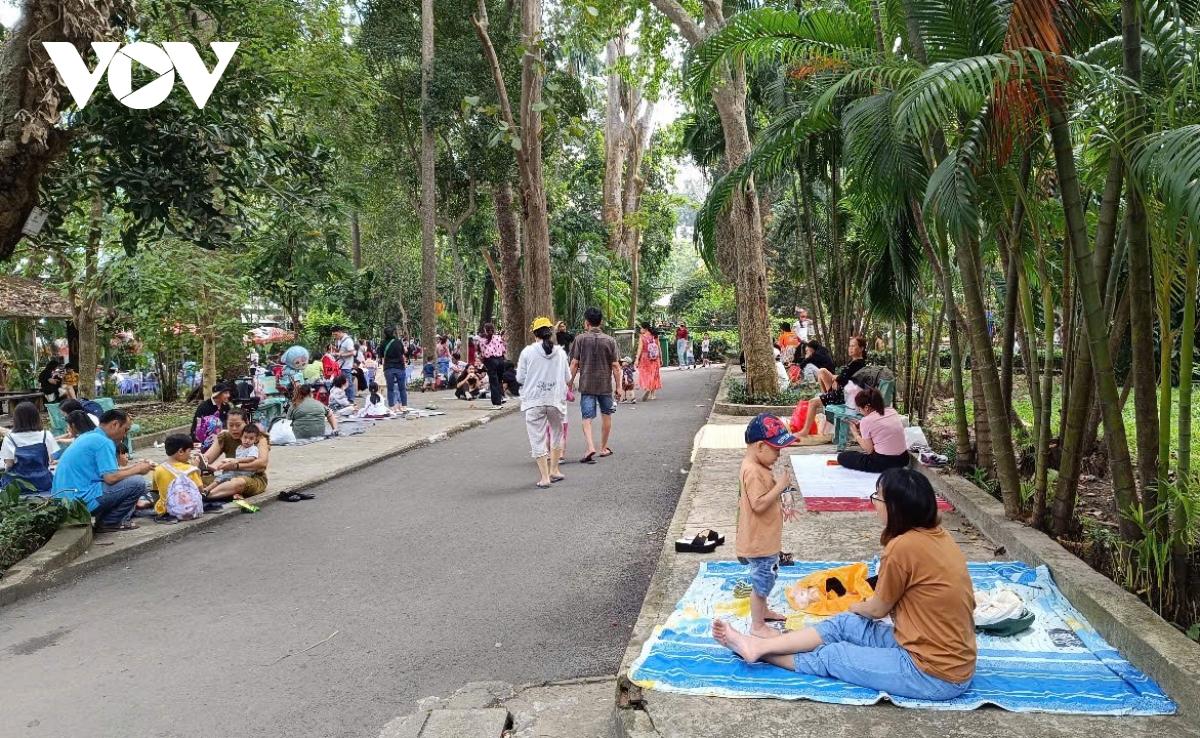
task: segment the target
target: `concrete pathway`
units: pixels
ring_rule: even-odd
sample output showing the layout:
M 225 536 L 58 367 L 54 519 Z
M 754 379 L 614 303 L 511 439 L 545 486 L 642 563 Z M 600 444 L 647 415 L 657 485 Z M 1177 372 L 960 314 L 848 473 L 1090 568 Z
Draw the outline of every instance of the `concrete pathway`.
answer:
M 568 480 L 547 492 L 532 487 L 537 476 L 520 416 L 498 417 L 482 428 L 343 475 L 315 488 L 315 502 L 273 504 L 256 515 L 239 515 L 90 574 L 81 580 L 0 610 L 0 736 L 177 737 L 374 736 L 426 695 L 450 695 L 467 682 L 495 679 L 517 685 L 615 673 L 684 482 L 693 436 L 704 421 L 722 371 L 668 372 L 660 401 L 619 407 L 611 459 L 563 467 Z M 302 447 L 272 457 L 272 486 L 303 465 L 335 469 L 355 458 L 374 459 L 364 448 L 389 444 L 384 423 L 369 435 Z M 568 459 L 578 459 L 583 450 L 577 404 L 572 407 Z

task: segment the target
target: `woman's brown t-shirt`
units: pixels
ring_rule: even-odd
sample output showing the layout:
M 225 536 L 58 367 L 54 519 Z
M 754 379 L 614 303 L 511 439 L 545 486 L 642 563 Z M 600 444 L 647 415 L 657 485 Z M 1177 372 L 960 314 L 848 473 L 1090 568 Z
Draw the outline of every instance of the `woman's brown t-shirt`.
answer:
M 973 613 L 975 606 L 972 584 L 963 554 L 951 536 L 941 526 L 930 529 L 912 529 L 886 544 L 881 560 L 876 596 L 885 602 L 894 602 L 892 613 L 895 639 L 910 655 L 917 667 L 927 674 L 959 685 L 973 677 L 977 657 Z

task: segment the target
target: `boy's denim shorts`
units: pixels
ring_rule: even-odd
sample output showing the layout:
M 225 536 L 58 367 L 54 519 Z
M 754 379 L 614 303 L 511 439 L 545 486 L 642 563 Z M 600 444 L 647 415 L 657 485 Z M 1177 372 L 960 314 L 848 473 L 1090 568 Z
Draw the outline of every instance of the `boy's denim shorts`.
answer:
M 754 593 L 763 598 L 768 598 L 776 582 L 778 571 L 778 555 L 747 558 L 738 556 L 739 562 L 750 567 L 750 578 Z

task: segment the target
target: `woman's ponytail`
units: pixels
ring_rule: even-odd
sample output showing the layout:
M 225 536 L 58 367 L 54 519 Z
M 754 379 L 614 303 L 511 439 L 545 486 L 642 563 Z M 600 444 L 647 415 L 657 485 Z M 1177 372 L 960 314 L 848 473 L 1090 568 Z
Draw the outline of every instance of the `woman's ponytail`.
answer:
M 548 327 L 543 327 L 534 331 L 534 336 L 541 340 L 542 349 L 548 357 L 553 351 L 556 345 L 553 339 L 554 334 L 552 328 Z

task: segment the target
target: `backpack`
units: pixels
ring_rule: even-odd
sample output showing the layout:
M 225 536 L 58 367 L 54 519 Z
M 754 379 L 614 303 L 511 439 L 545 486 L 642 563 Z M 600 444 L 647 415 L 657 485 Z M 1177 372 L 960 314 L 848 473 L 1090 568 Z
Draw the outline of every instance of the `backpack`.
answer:
M 197 421 L 195 435 L 196 439 L 201 445 L 201 450 L 206 450 L 211 447 L 217 436 L 223 429 L 219 415 L 213 414 L 214 415 L 204 416 Z
M 183 520 L 190 520 L 200 517 L 203 513 L 203 501 L 199 487 L 189 476 L 195 469 L 191 467 L 186 471 L 181 471 L 175 468 L 171 463 L 164 465 L 174 476 L 167 489 L 165 502 L 167 513 L 173 517 Z
M 852 378 L 856 385 L 860 387 L 869 387 L 878 389 L 882 381 L 887 380 L 894 380 L 894 374 L 891 369 L 885 366 L 872 365 L 864 367 L 854 374 Z
M 659 345 L 657 341 L 652 339 L 647 345 L 647 355 L 650 360 L 655 361 L 660 360 L 661 357 Z

